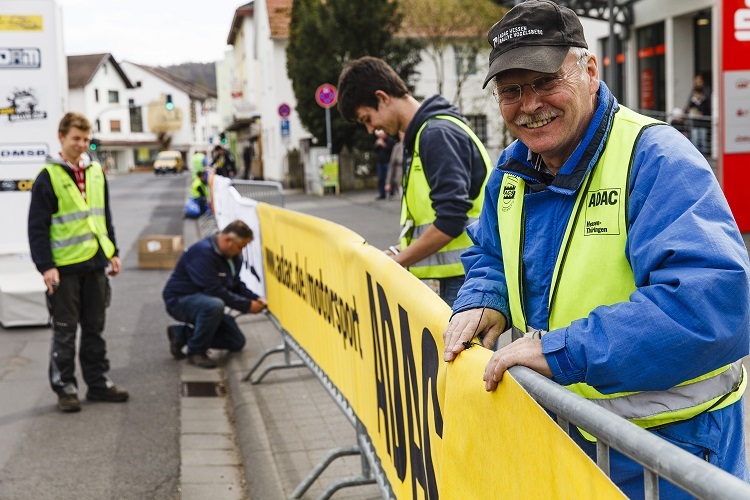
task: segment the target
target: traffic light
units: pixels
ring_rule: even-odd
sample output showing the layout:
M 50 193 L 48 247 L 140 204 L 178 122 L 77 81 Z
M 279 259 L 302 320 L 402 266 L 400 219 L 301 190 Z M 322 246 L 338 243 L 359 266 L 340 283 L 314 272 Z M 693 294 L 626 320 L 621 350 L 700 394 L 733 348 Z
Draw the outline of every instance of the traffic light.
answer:
M 227 139 L 226 136 L 224 132 L 223 132 L 221 133 L 220 134 L 220 140 L 222 144 L 226 144 L 227 143 Z
M 90 141 L 89 148 L 91 151 L 95 151 L 98 149 L 99 145 L 99 139 L 93 138 Z
M 172 96 L 171 94 L 167 94 L 166 96 L 166 100 L 165 104 L 166 110 L 171 111 L 174 109 L 174 104 L 172 100 Z

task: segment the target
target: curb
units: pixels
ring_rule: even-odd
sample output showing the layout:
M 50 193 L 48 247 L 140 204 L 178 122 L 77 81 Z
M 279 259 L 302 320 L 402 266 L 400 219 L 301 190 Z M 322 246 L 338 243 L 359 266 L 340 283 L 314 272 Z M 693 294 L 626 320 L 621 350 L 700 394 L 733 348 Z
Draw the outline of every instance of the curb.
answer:
M 247 482 L 247 489 L 250 493 L 250 499 L 264 499 L 285 498 L 284 492 L 276 462 L 268 436 L 268 432 L 256 400 L 252 391 L 244 389 L 242 378 L 247 370 L 243 365 L 244 354 L 230 356 L 225 367 L 232 407 L 235 419 L 236 438 L 238 443 Z

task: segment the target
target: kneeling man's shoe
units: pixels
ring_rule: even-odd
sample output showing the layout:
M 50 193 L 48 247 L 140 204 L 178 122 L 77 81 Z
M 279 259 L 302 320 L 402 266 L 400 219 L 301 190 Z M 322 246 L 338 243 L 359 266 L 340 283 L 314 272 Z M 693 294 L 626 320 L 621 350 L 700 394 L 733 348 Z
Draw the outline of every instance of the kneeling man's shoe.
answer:
M 90 389 L 87 393 L 86 399 L 95 402 L 124 402 L 128 400 L 129 394 L 127 391 L 116 386 L 112 386 L 105 389 Z
M 174 358 L 178 360 L 183 359 L 187 356 L 181 351 L 185 343 L 179 340 L 176 330 L 182 327 L 177 325 L 171 325 L 167 327 L 167 336 L 168 334 L 170 352 Z
M 211 369 L 217 367 L 217 363 L 213 360 L 205 353 L 193 353 L 188 356 L 188 362 L 193 365 L 202 368 Z

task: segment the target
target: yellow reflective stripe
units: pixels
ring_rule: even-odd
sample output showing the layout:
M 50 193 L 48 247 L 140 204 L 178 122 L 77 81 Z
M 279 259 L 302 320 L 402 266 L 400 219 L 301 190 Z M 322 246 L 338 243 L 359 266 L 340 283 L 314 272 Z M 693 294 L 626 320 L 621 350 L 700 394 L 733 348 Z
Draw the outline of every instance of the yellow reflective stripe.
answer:
M 88 210 L 81 211 L 60 215 L 53 215 L 51 223 L 54 224 L 59 225 L 84 219 L 90 215 L 90 211 Z
M 423 224 L 419 226 L 415 226 L 412 231 L 412 238 L 415 239 L 419 238 L 433 223 L 429 223 L 427 224 Z M 479 219 L 475 217 L 469 217 L 467 222 L 467 226 L 477 221 Z
M 89 233 L 69 238 L 62 240 L 57 240 L 51 241 L 51 249 L 58 249 L 81 243 L 91 240 L 95 239 L 94 235 L 90 233 Z
M 460 263 L 460 257 L 466 249 L 456 249 L 458 250 L 441 251 L 431 255 L 411 266 L 415 268 L 429 266 L 450 265 L 448 264 Z

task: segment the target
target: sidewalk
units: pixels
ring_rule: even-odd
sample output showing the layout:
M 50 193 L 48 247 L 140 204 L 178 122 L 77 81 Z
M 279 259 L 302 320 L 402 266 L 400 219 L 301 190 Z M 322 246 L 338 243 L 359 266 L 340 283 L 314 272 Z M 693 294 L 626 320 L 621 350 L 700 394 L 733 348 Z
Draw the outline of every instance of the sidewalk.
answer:
M 281 334 L 266 315 L 243 315 L 237 319 L 248 340 L 245 349 L 240 353 L 228 356 L 223 367 L 236 438 L 244 468 L 247 490 L 252 500 L 266 500 L 290 498 L 295 488 L 333 448 L 349 448 L 357 444 L 355 430 L 313 373 L 306 366 L 271 371 L 256 385 L 243 381 L 249 370 L 266 350 L 282 344 Z M 375 201 L 375 191 L 363 191 L 335 196 L 315 197 L 299 192 L 285 192 L 286 208 L 335 221 L 362 235 L 373 245 L 383 248 L 394 243 L 398 234 L 399 201 Z M 361 475 L 361 458 L 355 455 L 335 459 L 300 498 L 318 498 L 333 481 Z M 340 489 L 335 494 L 336 499 L 382 499 L 379 487 L 375 484 Z M 186 247 L 199 239 L 196 221 L 186 221 L 184 229 Z M 253 376 L 256 381 L 266 366 L 284 362 L 284 354 L 277 353 L 268 357 Z M 298 360 L 297 355 L 291 354 L 291 360 Z

